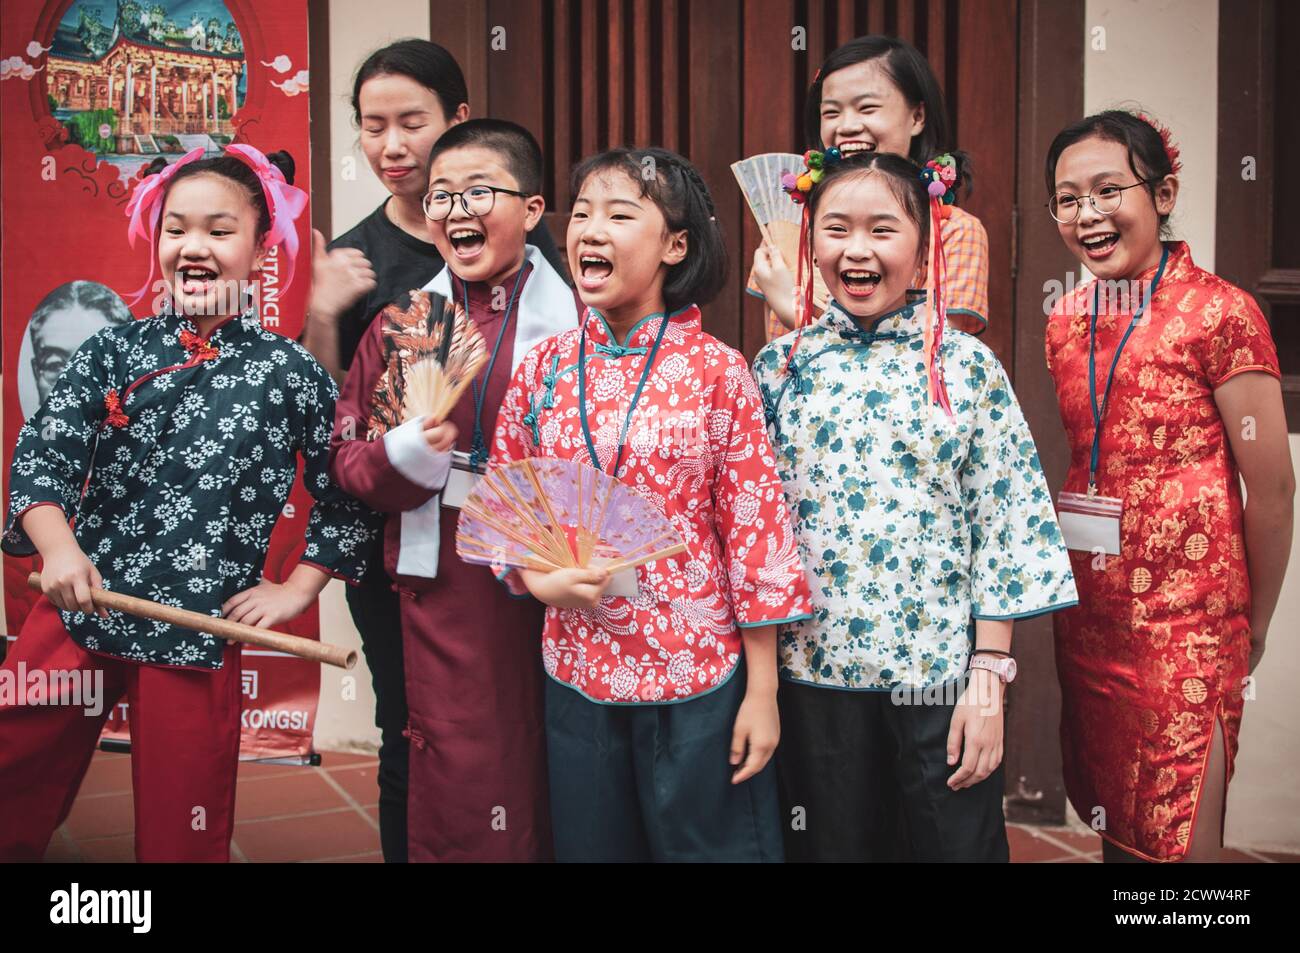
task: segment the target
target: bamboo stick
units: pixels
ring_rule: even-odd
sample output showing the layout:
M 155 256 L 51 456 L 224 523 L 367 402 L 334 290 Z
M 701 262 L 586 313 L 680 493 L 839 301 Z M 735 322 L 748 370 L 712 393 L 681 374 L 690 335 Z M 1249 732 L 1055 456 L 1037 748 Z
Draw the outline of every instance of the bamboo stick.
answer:
M 279 651 L 304 659 L 351 670 L 358 660 L 356 651 L 314 640 L 218 618 L 136 597 L 99 588 L 91 588 L 91 597 L 96 607 L 116 610 L 142 618 L 166 623 L 236 642 Z M 28 587 L 42 592 L 40 574 L 33 572 L 28 577 Z

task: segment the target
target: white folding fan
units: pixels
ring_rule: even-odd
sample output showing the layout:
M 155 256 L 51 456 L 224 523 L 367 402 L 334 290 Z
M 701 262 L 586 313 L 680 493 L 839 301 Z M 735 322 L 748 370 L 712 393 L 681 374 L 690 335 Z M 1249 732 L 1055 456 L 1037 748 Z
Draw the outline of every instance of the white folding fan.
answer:
M 798 175 L 804 170 L 803 157 L 792 153 L 764 153 L 731 164 L 732 170 L 766 241 L 777 249 L 792 275 L 797 275 L 800 229 L 803 206 L 793 201 L 781 186 L 781 177 L 786 171 Z M 814 305 L 823 309 L 829 296 L 821 275 L 814 270 L 813 279 Z

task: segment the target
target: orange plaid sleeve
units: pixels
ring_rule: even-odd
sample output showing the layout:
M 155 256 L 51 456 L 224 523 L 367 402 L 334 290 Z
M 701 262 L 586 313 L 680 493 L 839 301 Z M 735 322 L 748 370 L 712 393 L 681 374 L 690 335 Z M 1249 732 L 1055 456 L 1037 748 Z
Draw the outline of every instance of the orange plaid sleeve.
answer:
M 813 313 L 814 319 L 823 312 L 829 299 L 829 295 L 819 273 L 814 272 Z M 767 307 L 765 314 L 766 342 L 770 342 L 790 332 L 771 309 Z M 745 289 L 747 294 L 766 302 L 766 298 L 755 277 L 752 264 Z
M 973 334 L 980 334 L 987 327 L 989 254 L 987 232 L 977 217 L 953 205 L 950 215 L 941 227 L 947 277 L 946 302 L 950 325 Z M 924 264 L 918 273 L 915 287 L 925 288 L 926 268 Z

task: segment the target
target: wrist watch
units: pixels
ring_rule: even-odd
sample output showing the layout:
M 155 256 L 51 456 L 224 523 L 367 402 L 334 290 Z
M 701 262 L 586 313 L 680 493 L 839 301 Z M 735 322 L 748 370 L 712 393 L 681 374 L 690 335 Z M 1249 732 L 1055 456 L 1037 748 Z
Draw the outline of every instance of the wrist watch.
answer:
M 1012 657 L 992 658 L 986 654 L 976 654 L 971 657 L 969 665 L 970 669 L 984 669 L 992 672 L 999 677 L 1004 684 L 1009 684 L 1014 681 L 1017 671 L 1016 660 Z

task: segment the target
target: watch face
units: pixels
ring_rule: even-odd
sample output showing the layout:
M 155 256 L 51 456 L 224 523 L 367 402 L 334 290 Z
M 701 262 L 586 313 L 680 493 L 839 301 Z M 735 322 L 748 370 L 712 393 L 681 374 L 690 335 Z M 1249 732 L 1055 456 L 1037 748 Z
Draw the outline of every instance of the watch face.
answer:
M 1017 672 L 1017 664 L 1014 658 L 1006 658 L 1003 663 L 1004 669 L 1004 678 L 1006 683 L 1010 683 L 1015 679 Z

